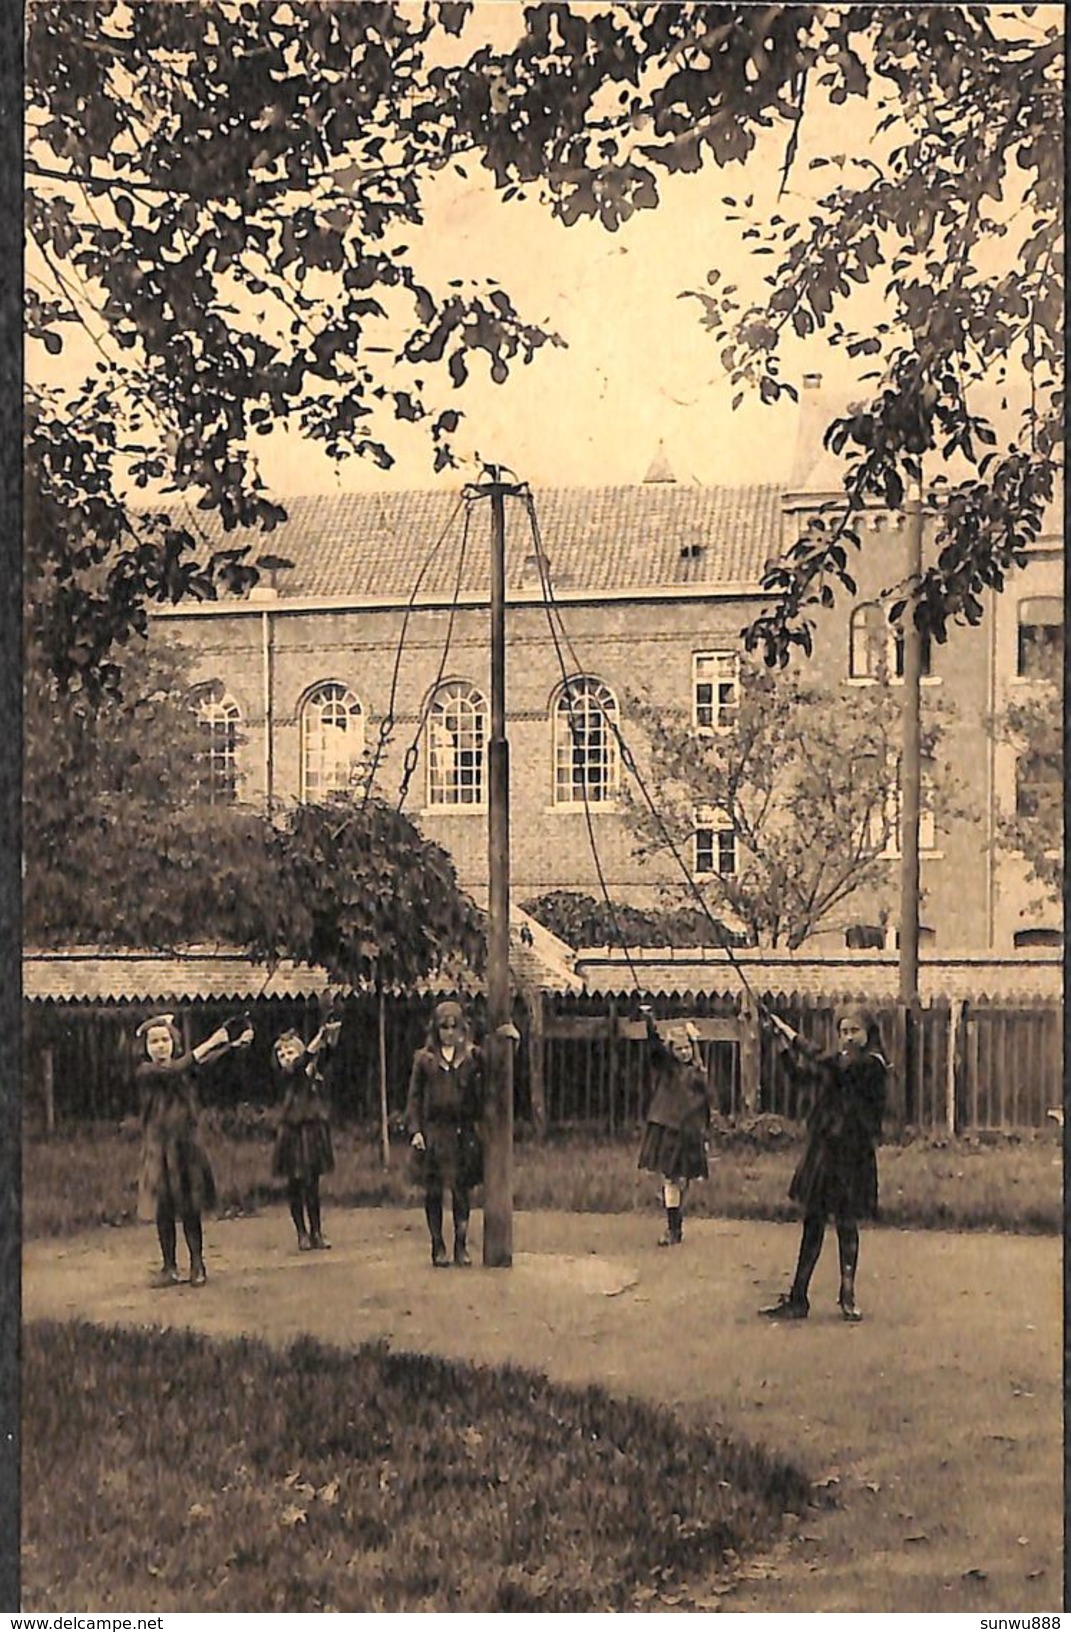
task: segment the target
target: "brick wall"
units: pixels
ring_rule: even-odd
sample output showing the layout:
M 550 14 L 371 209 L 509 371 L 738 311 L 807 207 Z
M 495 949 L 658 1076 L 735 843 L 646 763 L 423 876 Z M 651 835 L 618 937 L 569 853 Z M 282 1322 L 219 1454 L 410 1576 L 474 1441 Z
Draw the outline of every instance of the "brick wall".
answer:
M 403 622 L 402 608 L 287 610 L 285 601 L 265 602 L 257 608 L 160 615 L 156 623 L 196 651 L 199 676 L 221 680 L 242 709 L 242 794 L 263 800 L 268 774 L 265 723 L 265 634 L 270 650 L 272 729 L 270 770 L 275 798 L 285 804 L 300 796 L 300 706 L 314 684 L 337 680 L 362 701 L 370 743 L 388 710 L 393 670 Z M 1006 688 L 994 676 L 1014 672 L 1015 593 L 995 598 L 981 629 L 950 628 L 948 643 L 933 648 L 932 678 L 924 682 L 923 710 L 938 708 L 946 724 L 944 748 L 965 816 L 938 831 L 936 850 L 922 857 L 923 920 L 941 949 L 1008 951 L 1023 906 L 999 889 L 992 841 L 997 779 L 1015 779 L 993 745 L 987 723 Z M 550 708 L 562 674 L 542 606 L 527 603 L 508 609 L 508 731 L 511 746 L 512 888 L 517 900 L 559 889 L 600 893 L 584 809 L 554 808 Z M 740 629 L 756 615 L 761 598 L 654 598 L 611 599 L 599 604 L 562 600 L 562 615 L 578 668 L 608 684 L 621 702 L 629 688 L 687 707 L 691 700 L 693 652 L 737 646 Z M 397 797 L 406 750 L 442 662 L 449 613 L 440 608 L 415 610 L 409 618 L 397 678 L 394 737 L 382 761 L 378 784 L 385 797 Z M 462 811 L 428 807 L 424 742 L 404 806 L 428 834 L 452 851 L 463 883 L 481 897 L 486 881 L 486 816 L 482 810 Z M 658 904 L 660 883 L 681 881 L 673 862 L 638 864 L 630 830 L 620 811 L 593 807 L 589 813 L 610 894 L 639 906 Z M 466 680 L 489 694 L 487 610 L 462 607 L 456 612 L 443 679 Z M 897 518 L 878 516 L 857 564 L 860 601 L 894 579 L 906 545 Z M 848 679 L 848 598 L 819 623 L 810 672 L 843 686 L 847 710 L 857 683 Z M 874 921 L 880 902 L 896 901 L 899 862 L 890 858 L 887 884 L 872 900 L 861 894 L 845 906 L 844 923 Z M 1023 570 L 1024 593 L 1054 593 L 1060 565 L 1054 556 Z M 827 946 L 843 945 L 843 924 L 821 938 Z M 621 726 L 630 744 L 636 738 L 625 717 Z

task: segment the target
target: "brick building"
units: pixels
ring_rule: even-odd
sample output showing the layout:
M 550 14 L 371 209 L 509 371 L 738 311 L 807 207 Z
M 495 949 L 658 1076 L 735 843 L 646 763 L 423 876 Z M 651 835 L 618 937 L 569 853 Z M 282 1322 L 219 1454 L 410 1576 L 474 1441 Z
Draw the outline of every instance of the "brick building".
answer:
M 290 521 L 268 540 L 252 536 L 252 558 L 271 548 L 262 583 L 246 598 L 168 609 L 153 621 L 195 652 L 201 711 L 217 793 L 278 806 L 347 784 L 354 764 L 378 747 L 385 721 L 391 726 L 376 785 L 390 799 L 406 784 L 405 810 L 454 856 L 463 883 L 482 899 L 486 888 L 486 755 L 489 689 L 489 516 L 487 502 L 466 509 L 456 494 L 408 492 L 305 497 L 289 501 Z M 611 897 L 640 906 L 658 905 L 660 883 L 680 877 L 635 860 L 632 836 L 618 797 L 627 773 L 603 712 L 614 714 L 630 738 L 621 702 L 631 688 L 691 709 L 695 722 L 711 724 L 733 707 L 741 630 L 762 608 L 761 573 L 827 496 L 813 469 L 794 487 L 709 488 L 676 483 L 663 459 L 634 487 L 536 491 L 533 499 L 560 620 L 548 616 L 529 516 L 521 500 L 506 500 L 507 728 L 511 746 L 512 888 L 517 901 L 555 890 L 600 894 L 592 837 Z M 923 945 L 945 952 L 1010 952 L 1019 938 L 1059 933 L 1058 908 L 1033 913 L 1021 866 L 994 848 L 996 812 L 1015 797 L 1015 750 L 997 743 L 989 723 L 1009 694 L 1030 683 L 1031 641 L 1062 632 L 1062 550 L 1054 527 L 977 629 L 954 628 L 946 645 L 933 648 L 924 687 L 945 700 L 957 723 L 945 744 L 972 815 L 939 828 L 926 816 L 922 825 Z M 843 690 L 847 710 L 856 689 L 871 683 L 880 649 L 896 675 L 896 641 L 876 591 L 893 580 L 905 540 L 902 518 L 876 511 L 866 519 L 882 549 L 862 552 L 856 603 L 840 600 L 819 631 L 812 667 Z M 700 873 L 733 865 L 733 838 L 699 828 L 691 861 Z M 852 898 L 841 921 L 814 945 L 842 948 L 852 923 L 867 920 L 867 902 Z

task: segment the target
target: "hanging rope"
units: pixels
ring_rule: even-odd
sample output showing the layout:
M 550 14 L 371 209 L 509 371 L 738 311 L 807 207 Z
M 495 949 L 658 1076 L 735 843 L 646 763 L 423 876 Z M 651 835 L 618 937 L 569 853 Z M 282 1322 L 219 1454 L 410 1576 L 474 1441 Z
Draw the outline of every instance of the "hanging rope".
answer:
M 471 502 L 465 498 L 465 515 L 456 571 L 453 595 L 449 613 L 446 633 L 435 680 L 420 711 L 413 737 L 407 749 L 403 763 L 403 772 L 396 809 L 401 813 L 419 757 L 419 741 L 443 678 L 450 649 L 462 582 L 471 520 Z
M 573 702 L 573 693 L 559 635 L 554 622 L 552 610 L 553 601 L 546 561 L 534 519 L 534 502 L 530 493 L 526 493 L 525 500 L 533 535 L 548 627 L 557 657 L 569 717 L 570 735 L 575 749 L 583 746 Z M 609 891 L 599 853 L 590 806 L 586 770 L 582 766 L 580 782 L 588 840 L 602 897 L 618 943 L 621 947 L 628 965 L 634 991 L 641 991 L 638 976 Z M 574 674 L 581 672 L 574 655 Z
M 725 954 L 757 1011 L 766 1014 L 770 1012 L 760 998 L 726 938 L 723 927 L 713 916 L 682 854 L 653 798 L 615 719 L 602 708 L 603 719 L 615 738 L 623 764 L 635 781 L 664 842 L 677 864 L 703 916 L 715 934 L 717 945 Z M 539 567 L 544 599 L 553 640 L 564 674 L 564 662 L 553 620 L 557 622 L 576 673 L 584 672 L 564 624 L 560 608 L 555 600 L 533 499 L 530 492 L 527 497 L 528 516 Z M 634 983 L 637 975 L 625 949 Z M 594 854 L 595 839 L 589 825 Z M 602 875 L 597 863 L 600 879 Z
M 404 613 L 395 654 L 387 710 L 379 725 L 378 740 L 365 781 L 362 811 L 367 807 L 382 757 L 392 737 L 395 723 L 395 707 L 401 660 L 404 649 L 409 621 L 418 594 L 429 569 L 455 522 L 464 500 L 459 497 L 442 531 L 425 558 L 410 594 Z

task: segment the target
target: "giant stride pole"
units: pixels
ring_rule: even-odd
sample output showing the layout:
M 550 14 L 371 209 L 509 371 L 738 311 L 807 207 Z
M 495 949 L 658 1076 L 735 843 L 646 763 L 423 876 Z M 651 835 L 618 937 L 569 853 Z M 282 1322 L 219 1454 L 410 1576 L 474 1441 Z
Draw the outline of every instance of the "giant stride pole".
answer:
M 921 635 L 910 596 L 902 618 L 903 650 L 902 751 L 900 774 L 900 827 L 899 998 L 903 1025 L 905 1110 L 914 1103 L 915 1036 L 919 1003 L 919 906 L 920 884 L 919 839 L 921 792 Z M 923 509 L 920 483 L 918 494 L 906 502 L 908 555 L 906 575 L 912 596 L 922 574 Z
M 491 481 L 479 490 L 491 498 L 491 733 L 489 746 L 488 819 L 489 915 L 487 979 L 487 1034 L 488 1094 L 485 1122 L 483 1264 L 487 1267 L 509 1267 L 512 1263 L 513 1042 L 504 1030 L 511 1019 L 509 972 L 510 857 L 509 834 L 509 754 L 506 733 L 505 682 L 505 539 L 504 496 L 517 491 L 501 482 L 497 468 L 491 468 Z

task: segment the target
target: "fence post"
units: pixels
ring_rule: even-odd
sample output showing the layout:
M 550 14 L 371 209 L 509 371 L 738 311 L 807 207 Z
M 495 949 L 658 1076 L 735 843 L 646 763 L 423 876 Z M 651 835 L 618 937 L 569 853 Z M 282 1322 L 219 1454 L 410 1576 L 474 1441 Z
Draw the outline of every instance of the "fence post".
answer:
M 51 1138 L 55 1133 L 54 1065 L 53 1051 L 51 1045 L 46 1045 L 42 1053 L 43 1106 L 44 1114 L 44 1125 L 46 1137 Z
M 739 1043 L 740 1063 L 741 1109 L 746 1116 L 754 1115 L 758 1110 L 760 1095 L 761 1044 L 758 1012 L 746 998 L 742 1001 L 740 1013 L 740 1039 Z
M 952 999 L 949 1006 L 948 1021 L 945 1122 L 949 1135 L 954 1136 L 956 1132 L 956 1109 L 957 1071 L 960 1025 L 963 1005 L 960 999 Z
M 533 1125 L 538 1137 L 542 1139 L 546 1136 L 545 1043 L 544 1008 L 547 996 L 542 990 L 536 989 L 531 992 L 528 999 L 528 1056 L 530 1095 Z
M 384 992 L 381 987 L 378 992 L 378 1060 L 381 1158 L 383 1169 L 390 1170 L 390 1142 L 386 1042 L 386 1005 Z

